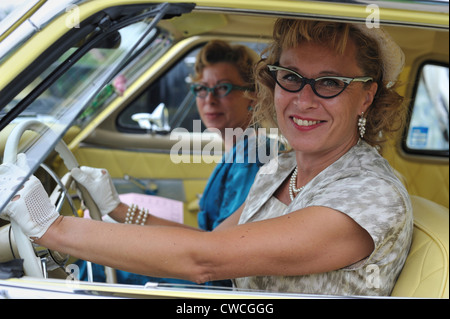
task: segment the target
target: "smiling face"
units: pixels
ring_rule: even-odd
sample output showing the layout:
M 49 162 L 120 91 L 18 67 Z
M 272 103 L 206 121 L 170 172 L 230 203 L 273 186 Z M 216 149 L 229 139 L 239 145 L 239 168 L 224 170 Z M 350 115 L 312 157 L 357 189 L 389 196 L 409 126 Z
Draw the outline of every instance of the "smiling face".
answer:
M 310 85 L 306 85 L 300 92 L 293 93 L 283 90 L 279 85 L 275 85 L 274 98 L 278 124 L 280 129 L 289 142 L 293 149 L 303 154 L 318 156 L 335 157 L 345 152 L 358 142 L 357 127 L 358 117 L 371 105 L 377 85 L 372 83 L 368 89 L 362 82 L 351 82 L 340 95 L 330 99 L 321 98 L 314 93 Z M 305 42 L 297 47 L 284 50 L 280 56 L 279 65 L 295 71 L 305 77 L 313 79 L 324 76 L 339 76 L 354 77 L 365 76 L 356 61 L 356 48 L 351 40 L 349 41 L 346 50 L 342 55 L 323 45 L 311 42 Z
M 250 117 L 249 107 L 253 101 L 246 97 L 244 91 L 238 90 L 232 90 L 229 94 L 223 97 L 218 97 L 209 92 L 205 98 L 196 97 L 197 106 L 201 119 L 207 128 L 215 128 L 221 131 L 223 138 L 224 136 L 225 128 L 240 128 L 244 129 L 249 125 Z M 233 63 L 221 62 L 207 66 L 203 69 L 199 83 L 210 88 L 221 83 L 230 83 L 239 86 L 244 86 L 245 84 L 239 73 L 237 68 Z

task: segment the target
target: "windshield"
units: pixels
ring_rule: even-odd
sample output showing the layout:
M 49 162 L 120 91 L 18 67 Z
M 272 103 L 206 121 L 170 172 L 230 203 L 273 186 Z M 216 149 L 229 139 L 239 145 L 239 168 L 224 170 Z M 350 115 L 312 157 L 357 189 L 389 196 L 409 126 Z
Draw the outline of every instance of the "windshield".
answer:
M 20 107 L 26 106 L 0 133 L 0 139 L 6 141 L 13 127 L 26 120 L 34 119 L 45 124 L 49 129 L 27 137 L 27 141 L 19 146 L 18 151 L 27 153 L 31 174 L 50 153 L 57 142 L 70 130 L 79 131 L 88 123 L 89 119 L 101 112 L 106 101 L 121 93 L 127 81 L 131 81 L 145 70 L 163 53 L 170 47 L 172 41 L 167 32 L 158 28 L 153 28 L 153 19 L 145 18 L 133 23 L 125 25 L 117 31 L 111 32 L 108 36 L 90 48 L 88 39 L 93 35 L 88 35 L 84 41 L 70 48 L 65 52 L 26 87 L 8 104 L 0 111 L 0 122 Z M 0 210 L 6 201 L 12 196 L 14 192 L 10 194 L 2 194 L 0 200 Z M 84 54 L 74 63 L 70 63 L 80 52 Z M 57 78 L 42 89 L 41 88 L 51 78 Z M 71 64 L 63 72 L 59 71 L 67 64 Z M 36 92 L 43 91 L 35 98 Z

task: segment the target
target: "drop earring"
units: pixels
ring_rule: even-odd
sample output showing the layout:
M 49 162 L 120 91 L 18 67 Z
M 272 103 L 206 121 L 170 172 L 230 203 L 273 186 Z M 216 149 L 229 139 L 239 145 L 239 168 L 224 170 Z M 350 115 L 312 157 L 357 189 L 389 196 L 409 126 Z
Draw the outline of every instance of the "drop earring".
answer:
M 361 138 L 361 140 L 364 136 L 366 130 L 365 125 L 366 127 L 366 118 L 364 116 L 364 112 L 362 112 L 360 117 L 358 121 L 358 124 L 359 134 Z

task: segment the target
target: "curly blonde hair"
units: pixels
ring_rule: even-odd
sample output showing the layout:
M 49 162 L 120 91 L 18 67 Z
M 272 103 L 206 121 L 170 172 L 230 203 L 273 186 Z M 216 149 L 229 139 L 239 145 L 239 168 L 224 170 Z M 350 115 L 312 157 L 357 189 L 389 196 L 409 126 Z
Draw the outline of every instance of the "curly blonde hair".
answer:
M 254 67 L 259 58 L 256 52 L 243 45 L 233 45 L 227 42 L 220 40 L 212 40 L 203 47 L 197 55 L 195 66 L 195 73 L 193 77 L 194 82 L 201 79 L 204 68 L 217 63 L 225 62 L 235 65 L 241 77 L 245 81 L 244 86 L 251 88 L 254 88 Z
M 365 76 L 371 76 L 378 85 L 378 90 L 372 104 L 364 115 L 367 119 L 364 140 L 373 146 L 377 146 L 380 150 L 383 143 L 387 140 L 387 136 L 402 129 L 406 113 L 406 108 L 403 102 L 403 97 L 396 92 L 396 85 L 388 88 L 383 77 L 383 63 L 378 45 L 376 41 L 366 36 L 357 28 L 350 24 L 344 23 L 321 21 L 313 21 L 286 19 L 280 19 L 275 22 L 272 42 L 262 54 L 268 57 L 259 61 L 254 72 L 257 85 L 257 103 L 254 114 L 254 121 L 266 126 L 277 127 L 274 103 L 274 94 L 275 82 L 266 65 L 275 64 L 279 61 L 281 52 L 285 49 L 299 46 L 302 42 L 310 41 L 322 44 L 334 49 L 339 53 L 343 53 L 349 39 L 355 42 L 357 49 L 357 64 L 363 71 Z

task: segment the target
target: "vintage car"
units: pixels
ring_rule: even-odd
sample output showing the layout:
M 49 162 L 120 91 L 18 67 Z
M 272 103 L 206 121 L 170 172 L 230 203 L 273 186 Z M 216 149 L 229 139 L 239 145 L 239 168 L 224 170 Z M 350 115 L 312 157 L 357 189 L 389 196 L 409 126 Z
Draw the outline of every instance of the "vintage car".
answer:
M 391 297 L 449 298 L 448 240 L 449 234 L 449 1 L 313 1 L 287 0 L 267 1 L 205 0 L 160 2 L 152 0 L 64 0 L 58 1 L 30 0 L 0 21 L 0 158 L 3 163 L 15 162 L 18 153 L 27 153 L 29 172 L 40 178 L 61 214 L 97 219 L 101 217 L 87 192 L 70 189 L 71 177 L 64 174 L 72 168 L 80 165 L 107 168 L 120 194 L 145 200 L 160 201 L 165 216 L 195 226 L 199 198 L 212 171 L 221 155 L 222 143 L 218 136 L 205 130 L 199 119 L 194 98 L 189 89 L 196 53 L 210 39 L 220 39 L 248 45 L 261 53 L 271 37 L 273 22 L 280 17 L 344 21 L 384 27 L 401 46 L 406 56 L 405 68 L 400 76 L 400 92 L 408 100 L 410 112 L 406 129 L 388 144 L 383 154 L 400 176 L 412 198 L 415 228 L 411 250 Z M 107 283 L 76 281 L 75 259 L 31 244 L 18 226 L 0 219 L 0 296 L 5 298 L 60 297 L 166 297 L 215 298 L 328 297 L 221 289 L 209 289 L 149 283 L 144 286 L 117 284 L 114 269 L 106 268 Z M 5 189 L 0 186 L 0 212 L 18 189 Z M 186 141 L 185 148 L 178 147 L 180 141 Z

